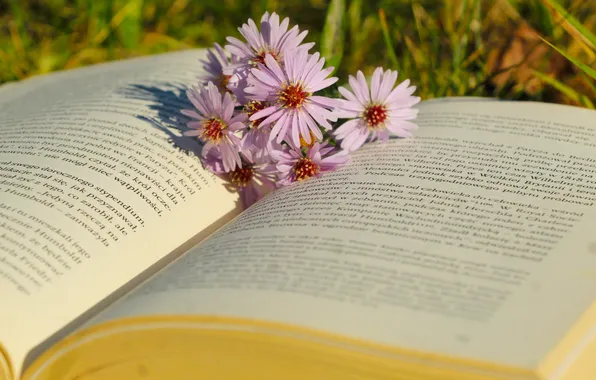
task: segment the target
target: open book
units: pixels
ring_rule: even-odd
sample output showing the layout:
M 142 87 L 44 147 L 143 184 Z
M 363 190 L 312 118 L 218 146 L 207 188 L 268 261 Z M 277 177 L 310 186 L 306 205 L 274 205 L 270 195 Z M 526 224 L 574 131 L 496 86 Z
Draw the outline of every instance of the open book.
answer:
M 596 375 L 596 112 L 561 105 L 464 99 L 421 102 L 416 137 L 362 147 L 346 167 L 322 177 L 277 190 L 242 213 L 235 194 L 227 192 L 221 180 L 205 171 L 193 153 L 198 147 L 192 139 L 180 137 L 181 109 L 188 107 L 183 87 L 194 82 L 203 50 L 191 50 L 72 70 L 0 87 L 0 380 L 96 379 L 412 379 L 512 379 L 589 380 Z

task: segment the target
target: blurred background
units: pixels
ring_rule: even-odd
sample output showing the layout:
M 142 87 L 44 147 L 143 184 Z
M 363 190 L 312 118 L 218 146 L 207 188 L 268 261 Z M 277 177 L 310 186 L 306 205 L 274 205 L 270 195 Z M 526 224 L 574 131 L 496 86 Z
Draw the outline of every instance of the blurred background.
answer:
M 306 41 L 316 42 L 315 50 L 319 50 L 337 69 L 340 80 L 360 69 L 369 75 L 377 65 L 399 70 L 401 79 L 410 78 L 419 88 L 418 94 L 424 98 L 469 95 L 563 103 L 592 108 L 596 102 L 596 0 L 271 0 L 0 0 L 0 84 L 33 76 L 102 62 L 196 47 L 209 47 L 216 41 L 223 45 L 227 35 L 238 36 L 237 28 L 250 17 L 257 21 L 265 11 L 274 11 L 309 31 Z

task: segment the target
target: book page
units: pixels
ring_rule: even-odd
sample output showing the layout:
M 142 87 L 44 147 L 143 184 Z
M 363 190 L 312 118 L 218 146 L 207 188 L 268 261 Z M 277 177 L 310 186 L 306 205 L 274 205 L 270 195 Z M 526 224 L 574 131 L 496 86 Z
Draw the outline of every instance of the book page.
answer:
M 398 347 L 531 368 L 557 343 L 585 309 L 596 300 L 596 240 L 592 231 L 596 222 L 596 134 L 593 111 L 562 106 L 533 103 L 491 102 L 421 103 L 418 121 L 420 128 L 413 139 L 391 140 L 387 145 L 369 144 L 353 155 L 352 163 L 339 171 L 274 192 L 100 315 L 93 323 L 126 316 L 158 314 L 204 314 L 252 318 L 299 325 Z
M 236 195 L 226 191 L 221 181 L 203 169 L 196 155 L 201 150 L 198 141 L 182 137 L 179 128 L 185 124 L 178 109 L 191 107 L 185 95 L 185 86 L 194 85 L 202 51 L 194 50 L 107 64 L 36 78 L 10 86 L 0 92 L 0 338 L 12 356 L 18 356 L 84 312 L 191 239 L 195 243 L 238 213 Z
M 0 85 L 0 105 L 5 102 L 7 102 L 21 95 L 17 92 L 12 90 L 16 88 L 20 88 L 24 87 L 22 86 L 17 85 L 17 82 L 11 82 Z

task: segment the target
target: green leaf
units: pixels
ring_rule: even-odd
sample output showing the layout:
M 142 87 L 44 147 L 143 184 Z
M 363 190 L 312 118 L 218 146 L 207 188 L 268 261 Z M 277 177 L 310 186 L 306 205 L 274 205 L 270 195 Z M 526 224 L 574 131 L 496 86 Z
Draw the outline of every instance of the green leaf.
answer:
M 345 4 L 345 0 L 331 0 L 327 13 L 326 21 L 321 36 L 321 55 L 326 58 L 329 65 L 333 66 L 337 69 L 342 59 L 345 36 L 345 22 L 344 22 L 346 13 Z
M 578 20 L 569 13 L 555 0 L 541 0 L 547 4 L 555 10 L 559 15 L 570 23 L 581 35 L 586 41 L 590 43 L 592 48 L 596 48 L 596 35 L 594 34 Z
M 572 57 L 561 49 L 555 46 L 544 38 L 540 37 L 541 39 L 562 55 L 571 62 L 588 75 L 592 78 L 596 80 L 596 69 L 594 69 L 587 65 Z

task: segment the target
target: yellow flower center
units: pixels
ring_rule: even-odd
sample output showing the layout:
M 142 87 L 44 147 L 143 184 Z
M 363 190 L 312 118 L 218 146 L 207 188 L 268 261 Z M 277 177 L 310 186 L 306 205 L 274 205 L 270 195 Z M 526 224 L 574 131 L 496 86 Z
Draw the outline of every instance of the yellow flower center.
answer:
M 244 112 L 248 115 L 249 119 L 251 117 L 256 113 L 266 108 L 266 104 L 264 102 L 258 101 L 250 101 L 249 103 L 245 105 L 244 110 Z M 257 128 L 264 119 L 264 118 L 256 120 L 250 122 L 249 127 L 252 128 Z
M 202 127 L 202 131 L 200 135 L 202 139 L 216 143 L 220 142 L 223 136 L 223 131 L 227 126 L 221 119 L 212 118 L 203 121 Z
M 263 50 L 253 58 L 253 63 L 256 67 L 256 63 L 260 63 L 264 65 L 265 65 L 265 58 L 267 54 L 271 55 L 275 60 L 275 61 L 279 62 L 279 58 L 277 54 L 275 52 L 267 50 Z
M 310 143 L 307 143 L 302 134 L 300 134 L 300 144 L 302 148 L 309 148 L 313 147 L 316 141 L 316 138 L 312 131 L 309 130 L 310 138 Z
M 310 94 L 305 91 L 303 87 L 299 84 L 294 84 L 290 85 L 285 85 L 280 92 L 279 95 L 280 102 L 286 107 L 295 109 L 301 107 Z
M 382 124 L 386 121 L 387 117 L 387 108 L 383 105 L 371 105 L 366 108 L 364 112 L 364 117 L 370 129 L 374 129 L 382 126 Z
M 239 187 L 246 187 L 250 183 L 253 178 L 254 174 L 254 170 L 252 166 L 245 166 L 247 167 L 237 168 L 233 171 L 229 173 L 230 181 L 234 184 Z
M 222 74 L 219 78 L 219 85 L 220 89 L 225 89 L 223 90 L 229 91 L 227 88 L 228 85 L 231 78 L 231 76 L 229 75 Z
M 297 162 L 293 168 L 296 176 L 296 181 L 301 181 L 309 178 L 318 174 L 320 170 L 319 166 L 310 159 L 306 157 L 303 157 Z

